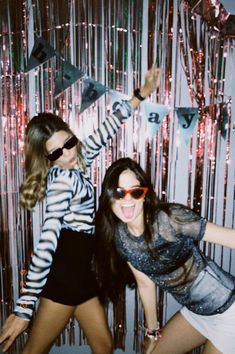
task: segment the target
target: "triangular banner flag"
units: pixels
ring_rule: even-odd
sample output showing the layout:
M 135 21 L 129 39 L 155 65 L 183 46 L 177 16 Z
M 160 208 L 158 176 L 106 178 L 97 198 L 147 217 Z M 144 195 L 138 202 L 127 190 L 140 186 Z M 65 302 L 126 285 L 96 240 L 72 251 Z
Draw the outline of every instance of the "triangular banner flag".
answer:
M 109 90 L 107 87 L 96 81 L 88 78 L 84 80 L 84 88 L 82 94 L 82 100 L 81 104 L 80 113 L 81 113 L 86 109 L 94 102 L 99 98 L 107 91 Z
M 129 117 L 125 116 L 127 112 L 126 111 L 126 110 L 122 112 L 122 102 L 131 100 L 130 99 L 130 97 L 117 91 L 111 91 L 110 104 L 110 111 L 112 112 L 116 112 L 119 110 L 121 111 L 122 115 L 124 118 L 128 118 Z
M 190 143 L 189 142 L 190 135 L 191 135 L 198 120 L 198 108 L 184 107 L 177 107 L 176 110 L 181 131 L 184 137 L 186 144 Z
M 44 63 L 57 54 L 53 47 L 51 47 L 42 37 L 38 37 L 35 41 L 34 45 L 26 67 L 24 72 L 27 72 Z
M 55 83 L 55 88 L 54 97 L 58 96 L 61 93 L 79 79 L 84 76 L 84 73 L 76 67 L 72 65 L 72 64 L 66 61 L 61 61 L 61 64 L 59 68 L 58 76 Z
M 144 102 L 143 106 L 143 111 L 142 115 L 146 122 L 146 131 L 149 138 L 150 139 L 152 139 L 155 135 L 159 128 L 164 118 L 167 114 L 169 110 L 170 109 L 166 106 L 161 104 L 154 103 Z

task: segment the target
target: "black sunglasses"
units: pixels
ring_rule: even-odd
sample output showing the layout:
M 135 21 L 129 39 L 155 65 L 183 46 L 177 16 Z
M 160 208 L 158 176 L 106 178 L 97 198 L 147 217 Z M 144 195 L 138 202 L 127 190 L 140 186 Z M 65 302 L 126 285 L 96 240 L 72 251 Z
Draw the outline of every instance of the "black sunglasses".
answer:
M 55 161 L 60 157 L 63 155 L 63 149 L 68 149 L 68 150 L 73 148 L 73 147 L 77 145 L 78 141 L 77 137 L 74 135 L 68 139 L 65 143 L 62 148 L 58 148 L 51 153 L 45 156 L 51 161 Z
M 117 188 L 117 189 L 113 191 L 112 196 L 113 198 L 119 200 L 117 199 L 122 199 L 128 194 L 130 194 L 132 198 L 136 199 L 137 200 L 144 198 L 146 194 L 148 191 L 148 187 L 133 187 L 135 188 L 125 189 L 121 188 Z

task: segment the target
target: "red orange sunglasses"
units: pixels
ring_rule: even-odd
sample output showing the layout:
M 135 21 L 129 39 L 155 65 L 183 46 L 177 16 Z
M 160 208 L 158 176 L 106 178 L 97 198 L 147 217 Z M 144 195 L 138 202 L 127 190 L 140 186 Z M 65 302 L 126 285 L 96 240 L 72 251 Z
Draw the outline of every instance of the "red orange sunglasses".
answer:
M 148 191 L 148 187 L 132 187 L 134 188 L 127 189 L 121 188 L 117 188 L 117 189 L 113 191 L 112 197 L 115 199 L 122 199 L 128 194 L 130 194 L 132 198 L 136 199 L 137 200 L 144 198 L 146 194 Z

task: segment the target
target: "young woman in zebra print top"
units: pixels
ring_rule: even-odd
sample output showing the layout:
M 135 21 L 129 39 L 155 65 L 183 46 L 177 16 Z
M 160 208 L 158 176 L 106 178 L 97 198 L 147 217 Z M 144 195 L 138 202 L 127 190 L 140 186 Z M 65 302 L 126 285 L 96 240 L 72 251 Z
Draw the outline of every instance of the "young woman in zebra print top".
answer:
M 91 268 L 91 260 L 93 252 L 94 218 L 94 192 L 92 182 L 86 170 L 110 138 L 114 136 L 123 122 L 129 117 L 140 102 L 141 98 L 150 95 L 156 88 L 159 78 L 159 70 L 153 65 L 146 75 L 145 83 L 129 102 L 123 102 L 117 111 L 109 115 L 100 127 L 85 141 L 81 143 L 62 119 L 54 114 L 42 113 L 32 118 L 29 123 L 26 132 L 25 180 L 20 189 L 21 205 L 30 211 L 38 201 L 45 200 L 45 213 L 40 240 L 34 252 L 28 272 L 25 286 L 12 314 L 6 320 L 0 338 L 0 343 L 4 343 L 3 352 L 7 351 L 17 336 L 26 329 L 33 315 L 38 298 L 40 298 L 39 304 L 27 342 L 22 354 L 43 354 L 48 353 L 54 341 L 66 325 L 71 316 L 75 316 L 84 331 L 93 354 L 107 354 L 112 353 L 112 339 L 103 307 L 99 300 L 99 290 Z

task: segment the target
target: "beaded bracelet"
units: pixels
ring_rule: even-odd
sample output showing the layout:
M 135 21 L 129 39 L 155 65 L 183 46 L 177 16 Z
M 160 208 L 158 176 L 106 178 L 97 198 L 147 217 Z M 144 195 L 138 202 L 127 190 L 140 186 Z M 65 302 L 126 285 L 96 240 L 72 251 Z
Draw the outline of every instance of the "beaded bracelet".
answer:
M 161 336 L 161 330 L 158 322 L 156 329 L 155 327 L 155 329 L 151 329 L 145 328 L 145 336 L 146 336 L 151 339 L 158 340 Z

